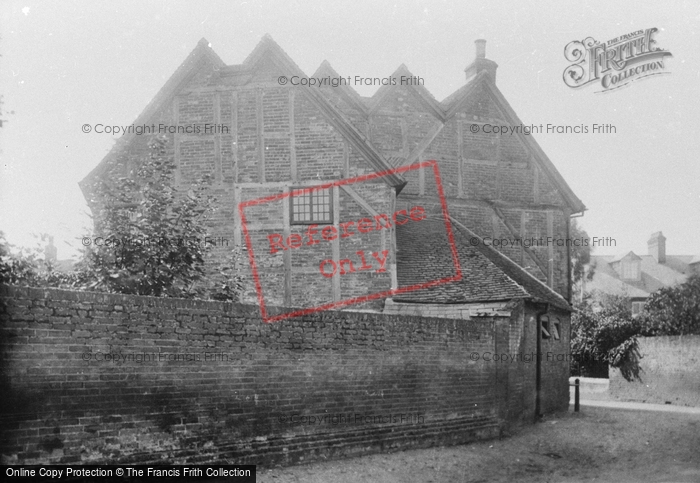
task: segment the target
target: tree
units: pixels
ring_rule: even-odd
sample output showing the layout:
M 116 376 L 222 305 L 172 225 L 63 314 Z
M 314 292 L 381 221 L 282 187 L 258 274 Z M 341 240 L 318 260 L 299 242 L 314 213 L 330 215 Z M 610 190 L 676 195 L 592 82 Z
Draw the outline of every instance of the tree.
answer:
M 700 334 L 700 273 L 689 277 L 684 283 L 670 287 L 665 287 L 653 293 L 646 303 L 642 316 L 644 329 L 644 335 L 677 335 Z
M 577 219 L 572 219 L 570 225 L 570 240 L 572 240 L 570 253 L 571 259 L 571 281 L 572 291 L 574 294 L 579 293 L 579 302 L 582 302 L 584 297 L 583 286 L 586 280 L 589 281 L 594 277 L 595 266 L 591 264 L 591 256 L 592 248 L 590 245 L 590 238 L 586 231 L 578 225 Z
M 50 261 L 43 259 L 43 248 L 19 249 L 9 244 L 0 231 L 0 283 L 34 286 L 90 290 L 130 294 L 223 300 L 237 300 L 242 287 L 241 277 L 236 269 L 241 259 L 241 251 L 235 246 L 216 266 L 206 270 L 206 258 L 213 246 L 207 235 L 209 217 L 214 211 L 215 198 L 210 195 L 210 176 L 204 176 L 191 185 L 187 192 L 178 191 L 174 186 L 175 164 L 166 151 L 167 139 L 161 138 L 151 143 L 149 156 L 142 160 L 133 173 L 123 176 L 116 175 L 121 166 L 115 162 L 108 180 L 99 180 L 95 188 L 102 196 L 97 205 L 96 227 L 100 236 L 89 240 L 95 242 L 83 249 L 82 256 L 71 273 L 56 272 Z
M 80 268 L 89 275 L 89 289 L 130 294 L 179 297 L 201 297 L 228 300 L 235 299 L 240 289 L 240 277 L 230 272 L 239 254 L 233 249 L 217 274 L 206 278 L 205 257 L 212 246 L 207 235 L 208 229 L 207 223 L 214 210 L 215 199 L 210 193 L 211 177 L 206 174 L 192 184 L 187 192 L 178 191 L 174 186 L 175 165 L 172 156 L 167 154 L 167 138 L 158 138 L 149 145 L 150 155 L 137 166 L 134 173 L 116 177 L 120 165 L 115 165 L 112 175 L 98 181 L 95 190 L 101 194 L 96 227 L 101 236 L 95 239 L 95 244 L 86 248 Z
M 26 250 L 18 250 L 6 240 L 4 232 L 0 231 L 0 283 L 8 284 L 27 285 L 37 285 L 40 259 L 35 252 L 30 252 Z

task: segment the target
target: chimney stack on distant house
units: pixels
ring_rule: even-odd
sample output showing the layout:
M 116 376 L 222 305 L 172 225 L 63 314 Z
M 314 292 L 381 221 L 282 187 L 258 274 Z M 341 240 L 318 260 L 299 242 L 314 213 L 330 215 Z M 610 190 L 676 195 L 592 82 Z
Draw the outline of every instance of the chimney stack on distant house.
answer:
M 483 71 L 486 71 L 490 76 L 493 82 L 495 83 L 496 77 L 496 72 L 498 65 L 493 61 L 485 58 L 485 48 L 486 40 L 482 39 L 475 40 L 476 50 L 476 58 L 465 70 L 467 80 L 469 80 Z
M 665 246 L 666 236 L 665 238 L 660 230 L 659 232 L 653 233 L 648 241 L 648 254 L 653 257 L 659 263 L 666 263 L 666 244 Z
M 55 263 L 57 260 L 57 249 L 54 244 L 54 237 L 49 235 L 48 240 L 49 240 L 44 250 L 45 262 Z

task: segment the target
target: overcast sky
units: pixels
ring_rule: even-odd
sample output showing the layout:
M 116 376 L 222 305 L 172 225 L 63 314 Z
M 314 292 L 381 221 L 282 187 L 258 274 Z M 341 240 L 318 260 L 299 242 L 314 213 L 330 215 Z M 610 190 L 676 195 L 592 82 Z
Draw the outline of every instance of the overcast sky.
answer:
M 170 1 L 74 1 L 44 2 L 4 0 L 0 6 L 0 91 L 6 123 L 0 131 L 0 227 L 13 243 L 31 245 L 31 233 L 47 232 L 56 236 L 60 259 L 75 253 L 65 243 L 79 244 L 74 238 L 91 234 L 87 208 L 77 183 L 107 154 L 115 139 L 110 134 L 82 133 L 82 124 L 130 125 L 203 36 L 226 64 L 240 64 L 267 32 L 309 76 L 325 58 L 342 76 L 387 77 L 402 63 L 425 80 L 425 87 L 440 101 L 465 83 L 463 70 L 474 58 L 474 39 L 485 37 L 487 57 L 499 63 L 497 85 L 525 124 L 586 125 L 611 124 L 617 129 L 615 134 L 536 134 L 535 138 L 589 211 L 579 220 L 591 236 L 614 238 L 618 246 L 597 248 L 596 254 L 613 254 L 631 250 L 644 255 L 650 233 L 661 230 L 667 238 L 668 254 L 700 254 L 700 49 L 700 2 L 562 2 L 424 1 L 390 2 L 355 0 L 347 2 L 244 1 L 196 2 Z M 572 90 L 562 82 L 562 73 L 569 64 L 563 54 L 567 42 L 592 37 L 601 42 L 652 26 L 657 28 L 656 45 L 674 54 L 665 60 L 669 75 L 656 76 L 611 93 L 596 94 L 599 85 Z M 377 87 L 356 88 L 363 95 L 371 95 Z

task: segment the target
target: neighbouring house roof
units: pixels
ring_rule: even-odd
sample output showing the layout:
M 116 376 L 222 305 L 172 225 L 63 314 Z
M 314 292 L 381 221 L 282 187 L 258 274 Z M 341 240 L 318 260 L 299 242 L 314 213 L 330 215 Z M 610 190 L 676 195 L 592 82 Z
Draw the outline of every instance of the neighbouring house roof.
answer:
M 632 251 L 628 251 L 630 252 L 624 252 L 614 256 L 610 262 L 611 263 L 617 262 L 622 260 L 623 259 L 628 257 L 633 260 L 640 260 L 641 258 Z
M 400 302 L 443 304 L 488 302 L 524 299 L 548 303 L 561 309 L 572 310 L 564 298 L 507 257 L 491 247 L 484 244 L 476 234 L 466 229 L 453 229 L 454 238 L 462 274 L 461 280 L 401 294 L 394 296 L 393 301 Z M 438 280 L 457 273 L 444 221 L 427 219 L 396 227 L 398 287 L 402 288 Z
M 685 282 L 690 273 L 689 266 L 694 256 L 679 256 L 667 255 L 665 263 L 659 263 L 652 255 L 636 255 L 632 251 L 619 256 L 591 256 L 591 265 L 595 266 L 593 279 L 585 283 L 585 290 L 634 298 L 647 298 L 652 293 L 664 287 L 671 286 Z M 634 260 L 639 260 L 641 272 L 641 280 L 624 280 L 613 267 L 612 264 L 631 254 Z

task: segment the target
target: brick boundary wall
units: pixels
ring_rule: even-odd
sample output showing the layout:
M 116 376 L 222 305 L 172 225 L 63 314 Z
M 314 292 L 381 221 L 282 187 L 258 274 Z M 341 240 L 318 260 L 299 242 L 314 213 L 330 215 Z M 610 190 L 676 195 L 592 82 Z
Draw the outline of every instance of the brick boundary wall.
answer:
M 507 403 L 519 398 L 508 387 L 521 387 L 522 367 L 518 364 L 496 364 L 469 360 L 470 352 L 497 351 L 513 322 L 507 318 L 487 317 L 469 321 L 353 312 L 323 312 L 273 324 L 262 324 L 257 307 L 226 303 L 4 286 L 0 285 L 0 329 L 2 410 L 0 444 L 5 464 L 127 463 L 140 464 L 159 462 L 184 463 L 227 462 L 268 466 L 442 444 L 455 444 L 496 436 L 518 417 Z M 330 418 L 315 424 L 296 424 L 304 418 L 325 416 Z M 107 361 L 110 354 L 127 360 Z
M 684 336 L 639 337 L 641 381 L 627 382 L 616 368 L 610 368 L 609 393 L 612 398 L 619 400 L 663 404 L 667 403 L 684 406 L 700 407 L 700 335 L 688 335 Z

